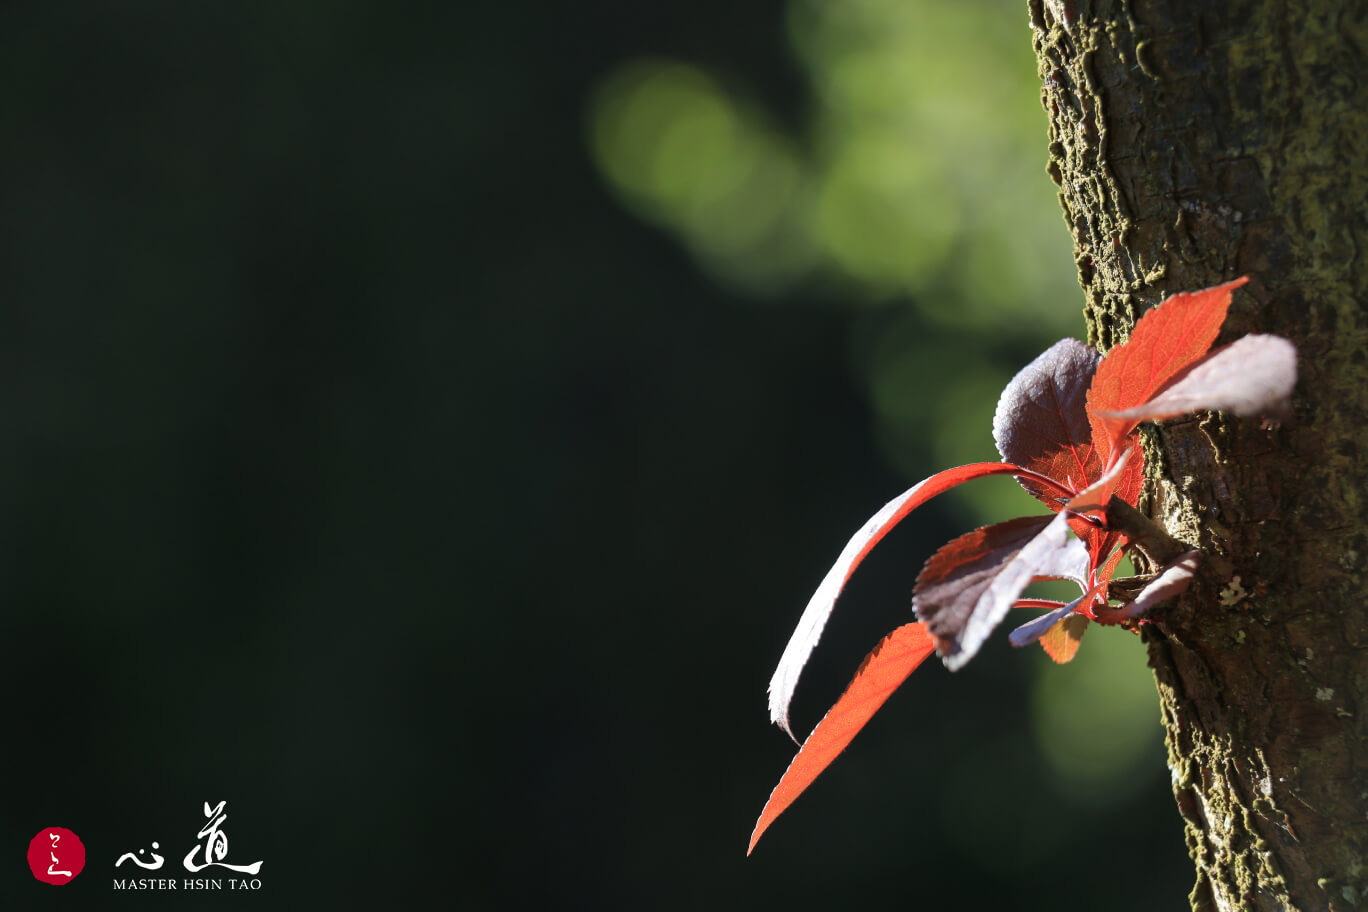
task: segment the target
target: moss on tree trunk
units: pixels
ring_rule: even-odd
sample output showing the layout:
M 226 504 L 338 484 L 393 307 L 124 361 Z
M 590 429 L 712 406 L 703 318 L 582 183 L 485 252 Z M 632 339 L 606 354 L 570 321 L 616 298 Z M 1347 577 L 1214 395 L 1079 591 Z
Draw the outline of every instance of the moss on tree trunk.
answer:
M 1050 131 L 1050 166 L 1073 238 L 1092 342 L 1104 350 L 1124 338 L 1138 315 L 1167 295 L 1248 274 L 1253 281 L 1237 294 L 1222 342 L 1251 331 L 1283 334 L 1299 345 L 1300 377 L 1293 420 L 1276 431 L 1211 415 L 1146 431 L 1147 507 L 1177 537 L 1217 555 L 1184 599 L 1161 612 L 1146 632 L 1166 729 L 1174 790 L 1197 873 L 1193 909 L 1351 909 L 1368 907 L 1368 603 L 1363 576 L 1368 564 L 1368 529 L 1363 512 L 1368 430 L 1368 265 L 1359 260 L 1368 233 L 1368 4 L 1328 0 L 1174 0 L 1167 2 L 1029 0 Z

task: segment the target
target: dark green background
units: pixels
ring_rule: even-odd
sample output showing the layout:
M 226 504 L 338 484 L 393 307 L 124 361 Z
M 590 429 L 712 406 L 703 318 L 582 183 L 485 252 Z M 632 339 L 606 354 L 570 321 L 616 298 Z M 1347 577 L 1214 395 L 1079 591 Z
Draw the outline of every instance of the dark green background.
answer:
M 0 231 L 0 501 L 4 610 L 3 891 L 11 908 L 362 908 L 423 899 L 459 909 L 938 908 L 1177 909 L 1191 880 L 1161 758 L 1136 794 L 1106 808 L 1069 803 L 1044 775 L 1028 731 L 1024 665 L 999 640 L 964 674 L 927 667 L 747 860 L 745 838 L 793 748 L 766 720 L 764 686 L 799 610 L 848 533 L 907 482 L 877 456 L 866 397 L 849 368 L 855 311 L 816 289 L 760 306 L 719 291 L 672 241 L 623 213 L 592 170 L 584 139 L 585 98 L 604 73 L 630 54 L 676 54 L 742 76 L 781 116 L 800 118 L 807 99 L 782 37 L 780 4 L 598 2 L 578 4 L 96 3 L 8 5 L 0 16 Z M 964 523 L 937 504 L 886 544 L 854 583 L 796 704 L 796 725 L 810 728 L 877 637 L 908 618 L 907 594 L 920 561 Z M 264 860 L 259 895 L 112 894 L 113 859 L 159 840 L 175 878 L 202 822 L 201 803 L 228 799 L 229 862 Z M 75 829 L 90 853 L 84 875 L 58 890 L 32 880 L 23 860 L 29 838 L 51 824 Z M 1009 337 L 993 356 L 1019 367 L 1036 349 Z

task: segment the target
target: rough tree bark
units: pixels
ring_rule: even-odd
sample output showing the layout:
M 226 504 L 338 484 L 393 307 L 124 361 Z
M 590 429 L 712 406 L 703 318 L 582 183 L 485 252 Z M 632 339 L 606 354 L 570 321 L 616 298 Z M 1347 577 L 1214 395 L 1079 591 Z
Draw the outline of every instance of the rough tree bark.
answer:
M 1297 342 L 1301 361 L 1294 419 L 1276 431 L 1211 415 L 1146 432 L 1147 508 L 1176 536 L 1226 560 L 1209 560 L 1199 584 L 1146 628 L 1150 659 L 1158 685 L 1174 790 L 1198 880 L 1190 898 L 1193 909 L 1340 910 L 1368 907 L 1368 529 L 1363 510 L 1368 432 L 1368 266 L 1359 259 L 1368 228 L 1368 4 L 1336 0 L 1028 0 L 1052 143 L 1050 168 L 1074 241 L 1092 341 L 1104 350 L 1124 338 L 1137 315 L 1172 292 L 1202 288 L 1246 273 L 1221 342 L 1248 332 L 1276 332 Z

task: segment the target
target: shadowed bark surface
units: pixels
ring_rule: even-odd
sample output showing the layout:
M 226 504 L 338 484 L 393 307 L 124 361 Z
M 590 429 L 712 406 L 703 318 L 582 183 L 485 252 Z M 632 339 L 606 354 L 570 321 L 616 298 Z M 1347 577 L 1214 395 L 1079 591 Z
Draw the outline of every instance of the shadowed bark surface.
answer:
M 1030 0 L 1030 13 L 1050 130 L 1051 173 L 1071 232 L 1092 342 L 1103 351 L 1125 338 L 1137 316 L 1169 294 L 1248 275 L 1218 345 L 1250 332 L 1278 333 L 1298 344 L 1301 372 L 1292 419 L 1276 430 L 1212 414 L 1146 431 L 1147 509 L 1177 538 L 1211 554 L 1190 591 L 1145 629 L 1167 732 L 1174 791 L 1197 872 L 1193 909 L 1346 910 L 1368 905 L 1368 614 L 1363 577 L 1368 544 L 1360 504 L 1365 488 L 1363 450 L 1368 438 L 1368 292 L 1358 254 L 1368 237 L 1368 5 L 1336 2 L 1079 2 Z

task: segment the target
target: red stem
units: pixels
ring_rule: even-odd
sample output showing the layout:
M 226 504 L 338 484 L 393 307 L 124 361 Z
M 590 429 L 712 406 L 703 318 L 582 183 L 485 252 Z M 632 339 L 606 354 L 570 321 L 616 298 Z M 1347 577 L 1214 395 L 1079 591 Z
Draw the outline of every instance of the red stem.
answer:
M 1019 466 L 1020 472 L 1013 473 L 1019 477 L 1051 488 L 1057 492 L 1070 498 L 1075 497 L 1079 492 L 1045 475 Z
M 1029 608 L 1039 610 L 1055 610 L 1063 607 L 1065 603 L 1061 601 L 1040 599 L 1026 598 L 1028 599 L 1018 599 L 1013 606 L 1015 608 Z

